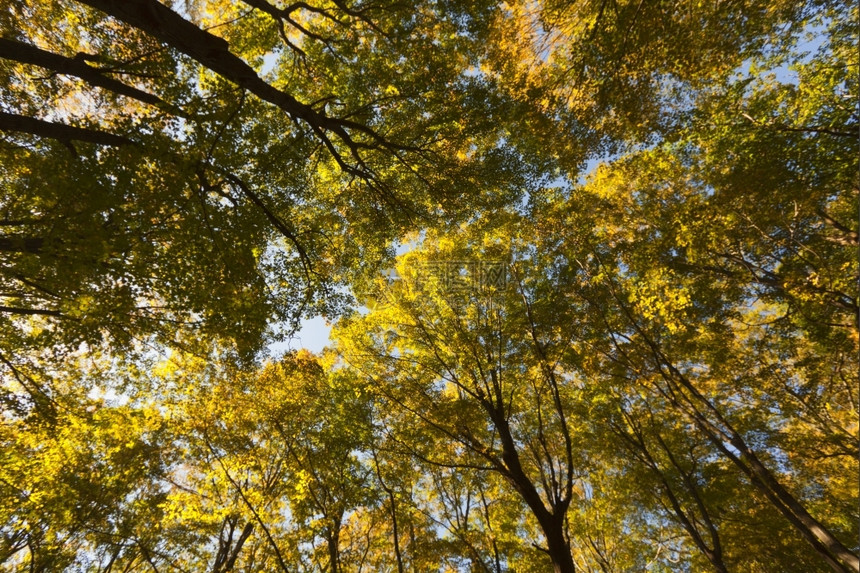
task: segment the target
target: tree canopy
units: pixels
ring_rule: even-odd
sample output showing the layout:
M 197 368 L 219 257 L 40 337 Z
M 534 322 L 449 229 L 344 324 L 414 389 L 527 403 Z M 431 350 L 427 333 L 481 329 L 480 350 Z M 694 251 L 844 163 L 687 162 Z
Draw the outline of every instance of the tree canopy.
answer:
M 857 6 L 823 0 L 680 2 L 609 0 L 554 1 L 344 0 L 20 0 L 0 10 L 0 407 L 0 571 L 487 571 L 639 571 L 860 572 L 860 403 L 860 202 L 860 13 Z M 331 345 L 321 354 L 272 351 L 306 318 L 320 315 L 335 323 Z

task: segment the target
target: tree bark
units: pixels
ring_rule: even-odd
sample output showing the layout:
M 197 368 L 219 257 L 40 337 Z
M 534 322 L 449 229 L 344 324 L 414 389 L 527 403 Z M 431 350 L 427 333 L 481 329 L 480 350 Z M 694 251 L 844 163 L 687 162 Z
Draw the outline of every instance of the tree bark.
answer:
M 564 514 L 553 514 L 545 521 L 539 522 L 546 538 L 549 555 L 553 565 L 553 573 L 575 573 L 575 568 L 569 544 L 564 535 Z
M 338 521 L 333 523 L 328 535 L 327 536 L 327 541 L 329 556 L 329 560 L 330 564 L 329 573 L 339 573 L 340 568 L 339 565 L 339 553 L 340 523 Z
M 19 315 L 35 315 L 54 316 L 58 317 L 63 316 L 61 312 L 57 310 L 51 310 L 32 308 L 9 307 L 4 305 L 5 306 L 0 306 L 0 313 L 14 314 Z

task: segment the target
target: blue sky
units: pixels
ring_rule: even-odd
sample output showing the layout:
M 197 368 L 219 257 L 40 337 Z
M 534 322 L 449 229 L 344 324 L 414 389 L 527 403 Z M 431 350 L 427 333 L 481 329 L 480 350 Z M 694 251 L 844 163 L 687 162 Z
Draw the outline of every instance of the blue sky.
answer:
M 329 336 L 331 328 L 322 317 L 316 317 L 312 319 L 307 319 L 302 321 L 300 330 L 287 342 L 276 345 L 272 348 L 277 351 L 294 350 L 303 348 L 318 354 L 329 342 Z

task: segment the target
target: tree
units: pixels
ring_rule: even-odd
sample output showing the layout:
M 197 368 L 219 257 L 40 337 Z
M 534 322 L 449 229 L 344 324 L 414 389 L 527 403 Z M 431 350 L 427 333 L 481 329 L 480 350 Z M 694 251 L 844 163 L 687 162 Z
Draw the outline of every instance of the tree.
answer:
M 852 311 L 857 291 L 836 277 L 836 268 L 849 269 L 847 252 L 836 254 L 828 231 L 821 215 L 848 198 L 845 193 L 830 194 L 827 187 L 850 183 L 850 175 L 830 163 L 824 147 L 813 152 L 810 165 L 827 169 L 814 190 L 797 180 L 791 163 L 779 164 L 778 148 L 768 133 L 755 130 L 751 136 L 770 138 L 767 170 L 761 172 L 755 201 L 792 201 L 794 216 L 778 211 L 751 211 L 745 195 L 735 195 L 737 180 L 723 179 L 718 170 L 696 169 L 699 159 L 716 157 L 682 145 L 641 152 L 601 170 L 577 200 L 593 209 L 606 200 L 606 212 L 599 208 L 601 219 L 578 222 L 576 216 L 554 227 L 557 232 L 566 227 L 579 229 L 576 240 L 583 241 L 582 228 L 595 228 L 587 251 L 567 260 L 579 267 L 589 256 L 594 266 L 589 272 L 605 281 L 605 301 L 616 310 L 602 319 L 615 348 L 606 353 L 621 369 L 617 375 L 632 380 L 651 379 L 659 395 L 674 406 L 756 485 L 835 570 L 853 570 L 857 564 L 849 549 L 808 511 L 798 494 L 785 487 L 774 468 L 782 455 L 799 460 L 782 437 L 790 433 L 818 454 L 827 449 L 841 463 L 829 471 L 836 488 L 854 470 L 856 455 L 852 448 L 832 445 L 853 443 L 854 397 L 839 373 L 856 344 L 856 323 Z M 808 434 L 791 421 L 798 407 L 816 410 L 815 401 L 803 396 L 814 386 L 813 393 L 828 396 L 829 414 L 807 414 L 818 421 Z M 572 239 L 549 235 L 544 248 L 573 257 Z M 828 277 L 829 289 L 792 273 L 797 269 Z M 786 142 L 794 151 L 807 149 L 804 142 Z M 831 446 L 812 445 L 827 434 Z M 830 361 L 831 368 L 822 368 L 821 359 Z M 785 193 L 797 188 L 797 199 Z M 766 402 L 767 408 L 749 409 Z M 801 253 L 816 253 L 812 260 Z
M 536 2 L 509 2 L 508 9 L 495 14 L 483 68 L 519 106 L 512 135 L 531 147 L 552 145 L 541 153 L 555 157 L 563 172 L 575 180 L 588 159 L 612 157 L 639 146 L 675 139 L 678 128 L 687 125 L 699 104 L 698 95 L 709 96 L 710 90 L 750 61 L 768 54 L 793 54 L 798 39 L 808 28 L 818 26 L 822 16 L 843 22 L 854 22 L 837 2 L 750 1 L 731 5 L 685 1 L 670 3 L 624 0 L 593 0 L 578 2 L 547 0 Z
M 832 6 L 815 15 L 807 24 L 829 28 L 828 39 L 813 54 L 799 55 L 796 51 L 751 57 L 751 77 L 740 76 L 693 95 L 695 121 L 663 143 L 608 162 L 583 189 L 557 208 L 566 213 L 540 247 L 599 278 L 607 287 L 597 305 L 608 310 L 593 315 L 613 344 L 605 353 L 620 369 L 616 375 L 631 380 L 656 380 L 658 394 L 686 415 L 723 455 L 739 468 L 834 570 L 857 570 L 857 557 L 829 528 L 842 529 L 843 521 L 800 491 L 782 460 L 788 457 L 800 472 L 805 456 L 830 459 L 828 504 L 854 498 L 850 492 L 836 494 L 856 466 L 856 402 L 844 368 L 857 357 L 857 296 L 853 230 L 828 213 L 856 213 L 856 171 L 843 154 L 856 155 L 857 114 L 842 101 L 856 86 L 847 57 L 854 20 L 848 7 Z M 791 62 L 798 80 L 786 81 L 756 72 Z M 599 211 L 595 219 L 572 214 L 577 208 Z M 822 524 L 808 509 L 818 507 L 830 524 Z M 817 419 L 803 430 L 799 419 Z M 840 538 L 853 539 L 850 526 Z M 535 218 L 553 219 L 543 210 Z M 583 252 L 576 245 L 588 240 Z M 811 395 L 827 396 L 821 403 Z M 766 109 L 769 119 L 758 119 Z
M 567 510 L 577 497 L 584 470 L 581 451 L 576 446 L 575 427 L 569 419 L 571 391 L 556 361 L 564 343 L 553 334 L 554 324 L 548 313 L 551 301 L 544 298 L 549 292 L 517 275 L 520 266 L 514 267 L 510 291 L 481 283 L 490 273 L 503 271 L 511 253 L 500 235 L 481 253 L 481 232 L 476 224 L 465 237 L 440 239 L 438 244 L 426 240 L 428 252 L 405 257 L 397 270 L 403 278 L 392 285 L 383 305 L 364 317 L 353 317 L 338 335 L 345 360 L 375 384 L 384 411 L 396 411 L 407 418 L 406 426 L 419 425 L 443 442 L 435 448 L 419 447 L 409 433 L 399 437 L 415 456 L 429 464 L 498 473 L 517 492 L 544 536 L 544 549 L 556 571 L 573 571 L 574 566 L 567 534 Z M 473 252 L 464 245 L 478 244 Z M 448 261 L 465 261 L 462 267 Z
M 372 470 L 363 459 L 370 439 L 365 398 L 340 374 L 327 374 L 316 357 L 306 352 L 290 355 L 251 374 L 226 367 L 208 368 L 191 357 L 172 360 L 168 369 L 200 368 L 195 375 L 188 369 L 178 378 L 188 384 L 177 393 L 173 413 L 176 434 L 185 444 L 185 467 L 174 478 L 184 484 L 173 503 L 183 507 L 181 521 L 215 515 L 213 526 L 225 519 L 226 526 L 243 533 L 231 547 L 222 535 L 225 525 L 220 525 L 219 544 L 225 550 L 209 556 L 209 563 L 218 562 L 220 555 L 229 556 L 236 568 L 266 567 L 290 572 L 301 565 L 304 570 L 337 572 L 354 570 L 370 549 L 365 520 L 373 520 L 378 494 L 372 483 Z M 202 381 L 208 387 L 205 395 L 198 394 Z M 165 372 L 166 380 L 177 379 L 176 373 Z M 258 546 L 253 552 L 242 548 L 242 544 Z
M 854 527 L 818 503 L 825 498 L 847 512 L 857 493 L 842 489 L 857 471 L 853 395 L 839 373 L 856 347 L 856 323 L 833 319 L 832 291 L 796 298 L 786 284 L 720 267 L 695 268 L 684 261 L 684 248 L 705 240 L 709 246 L 744 239 L 746 252 L 776 252 L 760 244 L 774 239 L 753 221 L 772 215 L 747 213 L 753 231 L 704 224 L 691 230 L 683 223 L 725 198 L 722 188 L 698 190 L 698 180 L 688 175 L 697 158 L 687 148 L 679 146 L 636 153 L 600 170 L 588 184 L 561 200 L 559 192 L 547 191 L 529 216 L 496 214 L 492 223 L 480 220 L 449 236 L 425 237 L 422 252 L 405 256 L 397 272 L 406 278 L 370 291 L 378 301 L 371 314 L 349 320 L 338 340 L 347 361 L 375 383 L 386 411 L 398 409 L 411 425 L 420 425 L 449 447 L 419 448 L 408 432 L 399 438 L 413 448 L 412 455 L 432 464 L 499 472 L 519 492 L 549 539 L 552 524 L 528 498 L 532 491 L 549 499 L 550 512 L 565 516 L 573 498 L 564 493 L 564 475 L 586 478 L 593 450 L 574 455 L 569 429 L 614 424 L 623 449 L 632 448 L 641 466 L 658 479 L 658 499 L 717 571 L 729 568 L 726 558 L 743 559 L 723 541 L 742 538 L 715 515 L 724 513 L 717 492 L 754 490 L 754 510 L 785 543 L 788 553 L 807 560 L 797 543 L 802 538 L 836 571 L 853 571 L 856 559 L 848 545 Z M 479 285 L 480 269 L 494 260 L 509 260 L 514 294 L 462 290 L 465 285 Z M 802 489 L 792 475 L 807 463 L 803 458 L 828 459 L 820 494 Z M 828 230 L 815 219 L 792 219 L 791 238 L 800 246 L 816 244 Z M 673 444 L 658 427 L 640 420 L 679 415 L 693 445 Z M 716 483 L 709 486 L 695 474 L 703 464 Z M 613 402 L 616 414 L 584 405 Z M 773 285 L 773 290 L 758 291 L 759 301 L 751 305 L 750 290 Z M 826 415 L 809 395 L 826 396 Z M 582 473 L 571 471 L 573 459 L 583 460 Z M 804 305 L 801 321 L 794 318 L 793 305 Z M 573 567 L 561 564 L 549 541 L 556 568 Z M 835 256 L 821 259 L 823 265 L 841 260 Z M 796 247 L 784 253 L 787 267 Z M 819 346 L 822 335 L 830 343 L 826 350 Z M 827 327 L 811 311 L 828 317 Z M 836 353 L 825 369 L 826 352 Z M 528 453 L 531 467 L 518 461 Z M 542 478 L 529 478 L 526 466 Z
M 302 316 L 340 307 L 335 285 L 343 283 L 359 260 L 382 261 L 391 241 L 412 225 L 500 199 L 481 192 L 478 182 L 522 179 L 504 163 L 514 152 L 501 141 L 498 128 L 482 117 L 488 91 L 483 81 L 463 75 L 477 43 L 467 32 L 470 15 L 419 8 L 417 17 L 407 17 L 401 4 L 373 3 L 354 10 L 342 3 L 303 4 L 287 10 L 265 2 L 187 2 L 184 9 L 148 0 L 133 2 L 36 2 L 11 6 L 0 22 L 4 112 L 0 117 L 4 188 L 0 254 L 4 262 L 1 313 L 8 336 L 2 346 L 7 372 L 36 370 L 34 355 L 47 348 L 54 352 L 105 343 L 127 352 L 140 343 L 174 344 L 182 336 L 230 338 L 245 355 L 254 356 L 275 324 L 289 331 Z
M 32 0 L 0 12 L 0 179 L 0 404 L 2 408 L 0 568 L 11 570 L 411 571 L 676 570 L 858 572 L 858 371 L 858 211 L 857 6 L 826 0 L 727 3 L 598 1 L 458 2 L 203 0 Z M 353 295 L 368 308 L 348 312 L 337 328 L 336 353 L 267 358 L 265 347 L 310 314 L 345 312 Z M 409 241 L 394 278 L 379 279 L 379 267 L 393 256 L 395 241 Z
M 98 365 L 81 360 L 75 364 L 80 374 L 69 373 L 62 397 L 57 399 L 54 418 L 48 420 L 34 413 L 26 418 L 6 419 L 2 427 L 2 466 L 0 480 L 2 522 L 0 548 L 0 561 L 4 571 L 58 571 L 78 565 L 101 571 L 166 560 L 174 548 L 165 547 L 166 531 L 160 527 L 166 495 L 162 485 L 173 463 L 174 453 L 169 446 L 167 424 L 158 409 L 152 405 L 108 404 L 103 398 L 82 396 L 79 389 L 100 378 Z M 174 530 L 172 540 L 181 544 L 188 536 Z

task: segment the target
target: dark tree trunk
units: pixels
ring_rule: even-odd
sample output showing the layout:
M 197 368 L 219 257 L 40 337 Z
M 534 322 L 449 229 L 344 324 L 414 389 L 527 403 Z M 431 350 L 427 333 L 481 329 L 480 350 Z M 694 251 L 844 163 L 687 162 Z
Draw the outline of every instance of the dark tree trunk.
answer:
M 330 573 L 339 573 L 339 546 L 340 522 L 334 524 L 327 537 L 327 541 L 330 565 Z
M 554 573 L 575 573 L 575 566 L 572 557 L 569 544 L 564 534 L 564 515 L 551 515 L 545 520 L 539 522 L 546 538 L 549 555 L 553 565 L 553 569 Z

